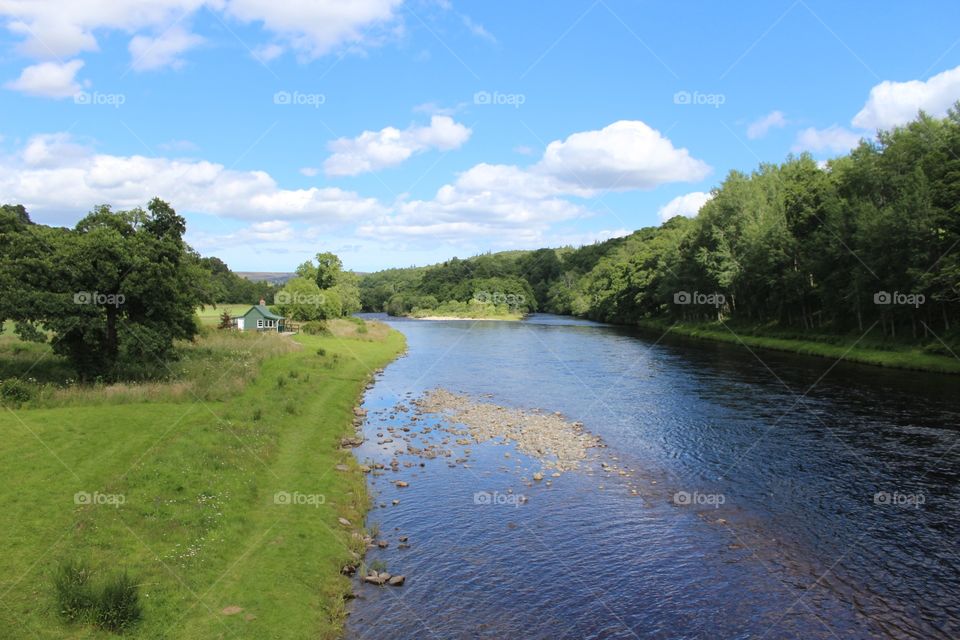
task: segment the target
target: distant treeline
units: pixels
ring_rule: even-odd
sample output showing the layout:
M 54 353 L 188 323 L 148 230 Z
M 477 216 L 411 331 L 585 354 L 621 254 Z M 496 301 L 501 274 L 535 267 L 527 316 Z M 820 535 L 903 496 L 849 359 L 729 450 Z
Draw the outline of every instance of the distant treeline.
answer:
M 937 339 L 953 333 L 960 314 L 960 114 L 956 105 L 943 120 L 920 114 L 914 122 L 865 141 L 847 155 L 820 165 L 808 155 L 790 157 L 782 164 L 763 164 L 750 175 L 733 170 L 694 219 L 676 217 L 659 227 L 641 229 L 626 237 L 584 247 L 488 254 L 422 268 L 394 269 L 367 275 L 360 282 L 364 309 L 402 314 L 452 301 L 466 301 L 481 295 L 511 295 L 522 311 L 546 311 L 626 324 L 651 319 L 702 321 L 719 319 L 803 331 L 850 333 L 873 331 L 890 337 Z

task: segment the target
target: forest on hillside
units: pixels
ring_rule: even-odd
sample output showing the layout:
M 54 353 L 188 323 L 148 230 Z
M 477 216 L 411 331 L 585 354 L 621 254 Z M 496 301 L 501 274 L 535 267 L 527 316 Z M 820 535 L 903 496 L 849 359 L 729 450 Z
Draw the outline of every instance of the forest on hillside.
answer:
M 628 325 L 652 319 L 738 322 L 806 332 L 875 334 L 898 339 L 955 339 L 960 304 L 960 102 L 942 119 L 920 114 L 913 122 L 862 142 L 848 154 L 820 164 L 808 155 L 790 156 L 782 164 L 763 164 L 751 173 L 731 172 L 694 219 L 675 217 L 658 227 L 642 228 L 629 236 L 579 248 L 544 249 L 487 254 L 425 267 L 386 270 L 365 276 L 361 281 L 363 309 L 401 315 L 450 303 L 497 298 L 524 312 L 545 311 Z

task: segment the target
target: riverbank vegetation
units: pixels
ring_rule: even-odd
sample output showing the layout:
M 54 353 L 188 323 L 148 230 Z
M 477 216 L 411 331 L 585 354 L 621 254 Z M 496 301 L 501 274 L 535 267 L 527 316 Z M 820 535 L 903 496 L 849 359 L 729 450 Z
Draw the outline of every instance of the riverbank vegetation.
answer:
M 360 293 L 365 309 L 403 315 L 454 301 L 465 303 L 480 293 L 525 295 L 524 310 L 569 314 L 617 324 L 684 323 L 707 335 L 703 322 L 750 328 L 752 337 L 823 344 L 828 336 L 847 348 L 865 339 L 875 351 L 902 352 L 898 357 L 884 358 L 884 364 L 938 369 L 937 358 L 953 358 L 960 348 L 960 123 L 957 107 L 944 119 L 922 115 L 904 127 L 879 133 L 875 140 L 862 142 L 851 153 L 822 164 L 805 154 L 778 164 L 763 164 L 751 173 L 731 172 L 694 219 L 676 217 L 661 225 L 586 247 L 488 254 L 422 268 L 389 270 L 363 277 Z
M 370 376 L 404 349 L 402 336 L 379 323 L 332 320 L 326 335 L 289 337 L 270 333 L 250 334 L 203 329 L 195 340 L 174 343 L 180 355 L 166 380 L 82 386 L 70 379 L 70 364 L 47 344 L 27 343 L 7 335 L 0 344 L 0 362 L 6 371 L 31 369 L 25 376 L 38 378 L 16 402 L 5 396 L 0 414 L 0 463 L 10 490 L 0 493 L 0 523 L 5 533 L 5 552 L 0 559 L 0 590 L 5 593 L 0 626 L 18 636 L 44 638 L 108 638 L 112 627 L 133 638 L 288 637 L 336 638 L 343 623 L 350 582 L 339 570 L 363 551 L 363 539 L 353 536 L 368 505 L 364 479 L 350 451 L 338 448 L 341 437 L 352 435 L 353 406 Z

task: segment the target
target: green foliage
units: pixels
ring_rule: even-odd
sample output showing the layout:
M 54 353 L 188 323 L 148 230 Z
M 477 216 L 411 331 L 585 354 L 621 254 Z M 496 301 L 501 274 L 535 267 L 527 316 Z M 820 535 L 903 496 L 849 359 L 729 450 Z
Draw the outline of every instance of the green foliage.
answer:
M 218 326 L 219 329 L 230 329 L 234 326 L 232 318 L 230 312 L 225 310 L 221 315 Z
M 15 378 L 9 378 L 0 382 L 0 405 L 6 406 L 12 408 L 17 408 L 23 404 L 30 401 L 34 396 L 35 390 L 33 386 L 22 380 Z
M 303 323 L 299 330 L 309 335 L 326 335 L 330 333 L 325 321 L 319 320 L 314 320 Z
M 271 300 L 279 288 L 270 282 L 249 280 L 231 271 L 227 265 L 220 259 L 216 257 L 195 258 L 198 265 L 205 273 L 205 278 L 201 281 L 210 301 L 216 304 L 228 303 L 255 304 L 259 299 Z
M 93 617 L 97 626 L 107 630 L 120 633 L 130 628 L 142 618 L 142 609 L 139 598 L 139 587 L 127 573 L 123 572 L 108 579 L 97 594 Z
M 92 581 L 94 573 L 85 562 L 74 560 L 67 560 L 58 565 L 53 577 L 53 582 L 58 614 L 68 622 L 89 621 L 106 630 L 121 633 L 127 630 L 142 618 L 142 609 L 139 597 L 139 588 L 126 571 L 109 577 L 100 585 L 94 585 Z
M 335 254 L 328 252 L 317 254 L 316 258 L 318 263 L 315 269 L 315 278 L 317 286 L 321 289 L 330 289 L 339 283 L 342 272 L 342 262 Z
M 166 203 L 156 197 L 146 208 L 115 212 L 105 205 L 96 208 L 72 229 L 27 224 L 21 215 L 6 208 L 0 215 L 0 310 L 0 319 L 15 320 L 20 337 L 40 341 L 50 340 L 56 354 L 65 356 L 83 380 L 157 377 L 163 375 L 166 364 L 174 357 L 173 341 L 192 338 L 198 333 L 193 310 L 200 304 L 211 301 L 206 274 L 182 238 L 186 222 Z
M 293 278 L 275 295 L 274 300 L 277 312 L 293 320 L 305 321 L 333 319 L 359 311 L 361 307 L 361 296 L 357 277 L 354 273 L 343 271 L 340 260 L 332 253 L 317 254 L 318 264 L 308 261 L 297 267 L 297 277 Z
M 58 614 L 70 623 L 83 619 L 93 608 L 96 602 L 96 598 L 91 583 L 92 571 L 85 563 L 75 560 L 69 560 L 61 563 L 54 572 L 53 581 Z

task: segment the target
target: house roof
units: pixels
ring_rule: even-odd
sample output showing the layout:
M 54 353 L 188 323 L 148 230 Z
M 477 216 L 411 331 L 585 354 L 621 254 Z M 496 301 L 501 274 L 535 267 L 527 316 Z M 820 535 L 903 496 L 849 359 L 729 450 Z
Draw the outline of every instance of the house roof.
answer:
M 245 317 L 246 315 L 250 314 L 250 312 L 255 310 L 266 319 L 277 320 L 282 320 L 285 318 L 270 311 L 266 306 L 262 305 L 254 305 L 241 317 Z

